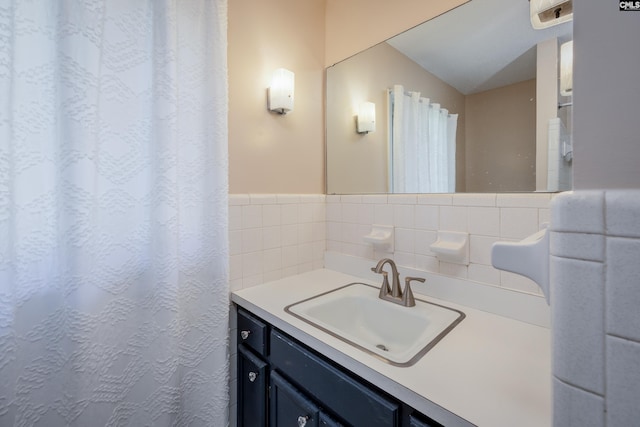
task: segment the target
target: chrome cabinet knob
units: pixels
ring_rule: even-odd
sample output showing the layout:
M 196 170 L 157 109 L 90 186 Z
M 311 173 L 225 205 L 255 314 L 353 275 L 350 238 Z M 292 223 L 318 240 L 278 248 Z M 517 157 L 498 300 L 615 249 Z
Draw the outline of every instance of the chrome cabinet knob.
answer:
M 246 330 L 242 330 L 240 333 L 242 339 L 245 340 L 248 338 L 251 332 L 252 331 Z
M 301 427 L 305 427 L 307 422 L 309 419 L 309 417 L 307 416 L 299 416 L 298 419 L 298 426 Z
M 255 381 L 257 378 L 258 374 L 255 372 L 251 372 L 253 371 L 249 372 L 248 377 L 250 382 L 255 382 Z

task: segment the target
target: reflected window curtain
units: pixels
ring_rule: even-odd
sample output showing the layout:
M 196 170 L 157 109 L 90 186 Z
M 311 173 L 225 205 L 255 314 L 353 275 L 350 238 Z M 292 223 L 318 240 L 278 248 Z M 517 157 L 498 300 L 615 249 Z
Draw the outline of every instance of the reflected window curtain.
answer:
M 0 426 L 224 426 L 228 424 L 228 324 L 227 161 L 226 0 L 33 0 L 0 1 Z
M 392 147 L 393 193 L 438 193 L 455 191 L 455 148 L 457 115 L 453 115 L 436 103 L 431 103 L 429 99 L 421 97 L 419 92 L 405 92 L 403 85 L 395 85 L 392 94 Z

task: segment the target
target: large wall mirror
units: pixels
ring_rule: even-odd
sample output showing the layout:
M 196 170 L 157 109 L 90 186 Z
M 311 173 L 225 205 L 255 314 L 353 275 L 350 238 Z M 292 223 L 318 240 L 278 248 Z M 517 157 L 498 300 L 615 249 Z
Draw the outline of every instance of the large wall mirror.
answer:
M 425 193 L 431 192 L 517 192 L 566 190 L 571 188 L 571 93 L 560 90 L 561 52 L 572 37 L 572 23 L 568 22 L 535 31 L 530 22 L 529 2 L 522 0 L 471 0 L 463 5 L 327 68 L 326 80 L 327 194 Z M 431 135 L 428 147 L 411 141 L 408 135 Z M 375 126 L 372 119 L 365 106 L 375 111 Z M 420 142 L 422 136 L 412 136 Z

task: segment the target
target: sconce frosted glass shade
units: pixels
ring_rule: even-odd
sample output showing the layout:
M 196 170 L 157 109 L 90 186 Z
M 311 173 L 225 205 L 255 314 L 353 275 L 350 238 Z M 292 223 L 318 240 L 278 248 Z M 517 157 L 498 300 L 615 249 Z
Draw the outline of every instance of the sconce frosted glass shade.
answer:
M 375 104 L 371 102 L 363 102 L 359 107 L 357 118 L 357 133 L 367 133 L 375 131 Z
M 560 52 L 560 94 L 563 96 L 572 96 L 572 80 L 573 58 L 573 41 L 569 41 L 561 45 Z
M 268 110 L 281 114 L 285 114 L 293 110 L 294 100 L 294 82 L 295 78 L 294 73 L 283 68 L 279 68 L 274 72 L 268 94 Z

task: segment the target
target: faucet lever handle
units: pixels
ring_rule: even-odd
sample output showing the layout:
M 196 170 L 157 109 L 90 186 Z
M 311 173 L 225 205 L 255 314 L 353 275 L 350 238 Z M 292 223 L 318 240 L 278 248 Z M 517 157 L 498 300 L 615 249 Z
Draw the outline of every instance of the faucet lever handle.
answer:
M 426 279 L 417 277 L 405 277 L 405 286 L 404 291 L 402 297 L 402 305 L 407 307 L 411 307 L 415 306 L 415 299 L 412 291 L 410 285 L 410 281 L 416 281 L 424 283 Z

